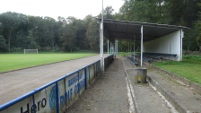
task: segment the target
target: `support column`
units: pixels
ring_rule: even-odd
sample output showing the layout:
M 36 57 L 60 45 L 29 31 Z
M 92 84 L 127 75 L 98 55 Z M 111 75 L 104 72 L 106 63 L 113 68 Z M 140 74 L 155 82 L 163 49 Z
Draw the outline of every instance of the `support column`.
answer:
M 131 53 L 132 49 L 132 44 L 130 39 L 129 44 L 130 42 L 129 46 L 130 50 L 129 53 L 130 51 L 130 55 L 132 55 L 132 51 Z
M 110 50 L 108 49 L 110 49 L 109 44 L 110 42 L 108 38 L 107 43 L 107 54 L 110 54 Z
M 134 61 L 135 59 L 135 37 L 134 39 Z
M 110 41 L 110 54 L 114 54 L 114 45 L 112 41 Z
M 115 54 L 117 57 L 118 53 L 118 41 L 119 40 L 115 39 Z
M 102 76 L 104 73 L 104 64 L 103 51 L 103 37 L 104 31 L 103 28 L 104 30 L 103 21 L 104 23 L 103 16 L 104 12 L 103 5 L 103 0 L 102 1 L 102 12 L 100 24 L 100 61 Z
M 183 50 L 183 40 L 184 34 L 183 30 L 180 30 L 180 58 L 179 58 L 181 62 L 182 60 L 183 54 L 182 56 Z
M 128 55 L 130 51 L 129 49 L 129 40 L 127 44 L 128 44 Z
M 142 68 L 143 60 L 143 24 L 141 27 L 141 66 Z

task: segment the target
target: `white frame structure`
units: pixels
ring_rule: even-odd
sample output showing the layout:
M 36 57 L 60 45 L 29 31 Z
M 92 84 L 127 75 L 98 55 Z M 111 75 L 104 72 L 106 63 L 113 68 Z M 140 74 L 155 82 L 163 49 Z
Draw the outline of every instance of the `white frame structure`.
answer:
M 24 49 L 24 54 L 27 54 L 26 50 L 28 51 L 31 51 L 31 54 L 33 54 L 34 53 L 34 50 L 35 50 L 35 54 L 38 54 L 38 49 Z M 28 54 L 30 54 L 29 52 Z M 33 52 L 32 52 L 33 51 Z

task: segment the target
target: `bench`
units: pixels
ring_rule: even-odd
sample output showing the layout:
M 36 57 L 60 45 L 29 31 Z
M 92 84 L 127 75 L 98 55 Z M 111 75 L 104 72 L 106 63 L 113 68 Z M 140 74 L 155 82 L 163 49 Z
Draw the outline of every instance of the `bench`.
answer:
M 151 53 L 145 52 L 144 51 L 143 56 L 149 57 L 155 59 L 160 60 L 164 58 L 169 58 L 167 57 L 171 58 L 169 57 L 175 57 L 178 55 L 176 54 L 172 54 L 158 53 Z
M 127 57 L 127 58 L 132 64 L 137 65 L 138 65 L 138 62 L 137 61 L 132 58 L 134 57 Z

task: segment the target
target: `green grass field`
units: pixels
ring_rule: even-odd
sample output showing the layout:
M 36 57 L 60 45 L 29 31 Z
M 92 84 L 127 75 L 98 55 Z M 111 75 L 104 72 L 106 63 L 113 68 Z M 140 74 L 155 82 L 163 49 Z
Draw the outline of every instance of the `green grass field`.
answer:
M 186 78 L 190 80 L 191 81 L 192 81 L 201 85 L 201 56 L 184 56 L 183 59 L 183 61 L 179 62 L 173 61 L 169 61 L 163 62 L 165 61 L 159 62 L 154 63 L 155 66 L 162 68 L 170 72 L 174 73 L 178 75 Z
M 68 60 L 70 60 L 78 58 L 90 56 L 95 55 L 97 54 L 91 53 L 48 53 L 44 53 L 42 54 L 0 54 L 0 72 L 4 72 L 14 70 L 30 67 L 39 65 L 48 64 L 52 63 L 57 62 Z

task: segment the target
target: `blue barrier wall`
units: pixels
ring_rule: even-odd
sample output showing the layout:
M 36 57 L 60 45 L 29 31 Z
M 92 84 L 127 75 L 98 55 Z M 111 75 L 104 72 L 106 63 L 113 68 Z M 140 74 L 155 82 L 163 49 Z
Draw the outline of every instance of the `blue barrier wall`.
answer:
M 97 61 L 93 63 L 64 76 L 46 85 L 32 91 L 18 98 L 0 106 L 0 113 L 61 113 L 65 111 L 65 109 L 74 103 L 84 91 L 94 81 L 96 77 L 100 75 L 100 61 Z M 104 59 L 105 65 L 106 68 L 113 60 L 113 55 L 109 56 Z

